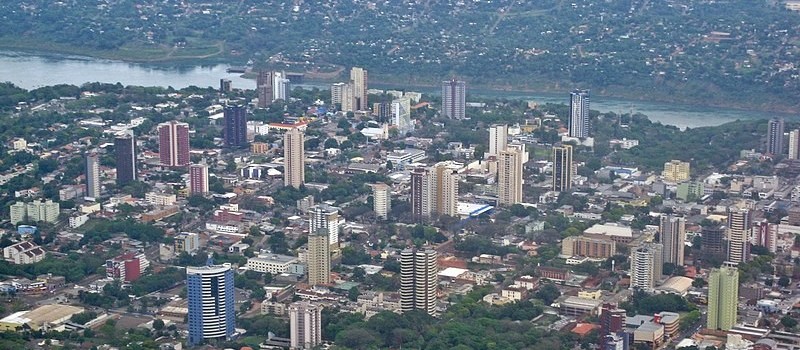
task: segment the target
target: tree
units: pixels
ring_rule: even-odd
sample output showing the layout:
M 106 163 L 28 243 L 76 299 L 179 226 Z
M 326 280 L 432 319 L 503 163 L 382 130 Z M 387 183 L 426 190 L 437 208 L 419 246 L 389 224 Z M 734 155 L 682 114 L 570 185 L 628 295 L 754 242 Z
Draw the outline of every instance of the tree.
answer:
M 157 331 L 159 331 L 163 329 L 165 325 L 164 321 L 160 319 L 155 319 L 153 322 L 153 329 Z
M 357 287 L 355 286 L 348 290 L 348 299 L 352 301 L 357 301 L 357 299 L 360 294 L 360 293 Z
M 781 276 L 778 280 L 778 282 L 777 282 L 779 286 L 784 288 L 788 287 L 790 283 L 790 279 L 786 276 Z
M 561 296 L 560 290 L 552 283 L 548 283 L 543 286 L 536 292 L 535 297 L 543 301 L 545 305 L 549 305 L 553 303 L 557 298 Z
M 795 320 L 792 316 L 786 315 L 781 318 L 781 323 L 784 327 L 789 328 L 793 328 L 797 326 L 798 322 L 799 321 Z

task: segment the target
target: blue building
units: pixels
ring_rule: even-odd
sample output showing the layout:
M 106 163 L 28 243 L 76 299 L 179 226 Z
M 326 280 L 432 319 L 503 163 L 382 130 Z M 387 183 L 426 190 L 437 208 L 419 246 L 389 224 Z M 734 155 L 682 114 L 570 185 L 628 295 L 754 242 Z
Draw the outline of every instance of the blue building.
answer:
M 188 343 L 191 347 L 209 339 L 229 340 L 233 335 L 235 330 L 234 276 L 230 264 L 212 265 L 200 267 L 187 267 L 187 291 L 189 336 Z

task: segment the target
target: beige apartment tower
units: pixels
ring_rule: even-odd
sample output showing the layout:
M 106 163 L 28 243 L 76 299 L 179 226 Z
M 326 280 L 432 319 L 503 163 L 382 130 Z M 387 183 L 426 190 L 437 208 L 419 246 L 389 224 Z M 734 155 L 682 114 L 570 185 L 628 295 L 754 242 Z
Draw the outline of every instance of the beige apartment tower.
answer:
M 305 158 L 304 153 L 304 133 L 297 128 L 293 128 L 285 133 L 284 138 L 284 185 L 298 188 L 304 184 L 304 162 Z
M 290 322 L 290 343 L 291 349 L 312 349 L 316 346 L 322 343 L 322 321 L 321 312 L 323 307 L 306 301 L 301 301 L 290 304 L 288 309 Z
M 747 209 L 739 209 L 731 208 L 728 213 L 727 235 L 728 239 L 727 261 L 736 264 L 749 261 L 750 252 L 749 237 L 752 227 L 752 213 Z
M 386 184 L 382 183 L 372 184 L 373 194 L 373 198 L 374 210 L 378 218 L 385 220 L 388 218 L 388 214 L 391 209 L 391 188 Z
M 446 163 L 440 163 L 433 166 L 430 173 L 429 183 L 431 190 L 428 192 L 432 194 L 428 199 L 428 204 L 434 213 L 456 217 L 458 214 L 458 206 L 459 176 L 455 170 L 448 168 Z
M 663 214 L 660 219 L 660 240 L 663 245 L 663 262 L 675 264 L 677 266 L 684 266 L 684 252 L 686 235 L 685 228 L 685 222 L 684 218 Z
M 353 86 L 353 93 L 355 104 L 354 109 L 359 111 L 364 110 L 369 110 L 368 101 L 368 74 L 367 70 L 359 67 L 353 67 L 350 72 L 350 79 Z
M 663 245 L 656 243 L 646 243 L 632 249 L 630 259 L 630 288 L 645 291 L 651 291 L 656 285 L 661 278 L 663 262 L 662 259 L 662 254 Z
M 400 279 L 401 311 L 406 312 L 412 310 L 422 310 L 433 316 L 436 316 L 437 276 L 438 272 L 437 261 L 437 253 L 433 250 L 420 250 L 408 248 L 401 252 L 400 263 Z
M 509 147 L 499 152 L 498 158 L 498 204 L 502 206 L 510 206 L 522 202 L 523 166 L 523 151 L 515 147 Z
M 572 158 L 573 151 L 571 145 L 553 146 L 553 177 L 552 184 L 553 182 L 552 190 L 555 191 L 560 192 L 569 190 L 572 186 L 573 169 Z
M 309 234 L 308 243 L 308 284 L 312 286 L 319 285 L 325 285 L 330 284 L 330 279 L 331 263 L 329 237 L 327 230 L 321 229 L 317 232 Z
M 665 163 L 662 175 L 665 181 L 675 183 L 685 181 L 690 179 L 690 163 L 677 160 L 672 160 Z

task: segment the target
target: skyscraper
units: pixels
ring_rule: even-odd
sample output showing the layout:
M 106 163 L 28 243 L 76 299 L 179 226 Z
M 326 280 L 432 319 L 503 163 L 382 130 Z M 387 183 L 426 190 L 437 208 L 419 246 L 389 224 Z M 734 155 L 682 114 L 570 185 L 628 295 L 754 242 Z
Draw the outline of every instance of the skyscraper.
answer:
M 663 245 L 663 262 L 675 264 L 677 266 L 684 266 L 684 251 L 686 235 L 685 230 L 685 220 L 681 217 L 676 217 L 671 215 L 663 214 L 660 219 L 660 240 Z
M 500 152 L 505 150 L 507 145 L 508 133 L 508 125 L 492 125 L 489 129 L 489 141 L 488 154 L 495 155 L 499 155 Z
M 304 184 L 304 163 L 305 159 L 304 152 L 304 133 L 297 128 L 293 128 L 284 134 L 284 182 L 285 186 L 290 186 L 298 188 Z
M 706 255 L 714 255 L 721 256 L 725 251 L 724 240 L 726 228 L 722 225 L 717 224 L 712 226 L 703 226 L 701 232 L 701 251 Z
M 557 191 L 560 192 L 569 190 L 572 186 L 573 169 L 572 160 L 572 145 L 553 146 L 553 191 Z
M 749 235 L 752 225 L 752 213 L 747 209 L 737 209 L 733 208 L 728 210 L 728 217 L 727 234 L 728 240 L 727 261 L 736 264 L 749 261 L 750 250 L 749 243 Z
M 454 78 L 450 80 L 442 82 L 442 112 L 443 116 L 453 119 L 463 119 L 467 116 L 465 114 L 466 106 L 466 101 L 465 97 L 466 93 L 466 85 L 464 81 L 459 81 Z
M 286 78 L 286 74 L 281 72 L 275 72 L 273 79 L 273 101 L 277 100 L 281 100 L 285 101 L 289 98 L 290 85 L 290 81 Z
M 120 135 L 116 136 L 114 143 L 116 167 L 117 183 L 118 186 L 124 186 L 132 181 L 136 180 L 136 163 L 135 140 L 131 130 L 131 134 Z
M 189 124 L 175 121 L 171 121 L 159 124 L 158 128 L 159 138 L 159 155 L 161 166 L 179 167 L 188 165 L 190 161 L 189 134 Z
M 391 209 L 391 188 L 387 184 L 383 183 L 372 184 L 373 196 L 374 211 L 377 217 L 384 220 L 388 219 L 388 213 Z
M 401 251 L 400 264 L 400 280 L 401 310 L 405 312 L 416 309 L 425 311 L 430 315 L 435 316 L 436 312 L 437 276 L 438 272 L 437 261 L 437 253 L 433 250 L 420 250 L 409 248 Z
M 330 273 L 331 269 L 330 258 L 330 245 L 328 231 L 321 229 L 318 231 L 309 233 L 308 244 L 308 284 L 312 286 L 323 284 L 330 284 Z
M 584 138 L 589 137 L 590 131 L 589 106 L 589 90 L 575 90 L 570 93 L 570 107 L 569 130 L 569 137 Z
M 502 206 L 510 206 L 522 202 L 523 166 L 523 151 L 516 147 L 507 147 L 506 149 L 499 152 L 498 161 L 498 204 Z
M 350 80 L 353 86 L 353 93 L 355 104 L 353 109 L 361 111 L 369 109 L 368 100 L 368 74 L 367 70 L 357 67 L 352 67 L 350 73 Z
M 86 196 L 94 199 L 99 201 L 101 188 L 100 185 L 100 176 L 98 154 L 94 152 L 92 152 L 86 155 L 86 169 L 85 173 L 87 189 Z
M 258 106 L 260 108 L 265 108 L 269 106 L 272 102 L 273 94 L 273 89 L 274 79 L 272 71 L 259 71 L 257 78 Z
M 321 312 L 323 307 L 306 301 L 295 302 L 289 305 L 290 331 L 290 345 L 291 349 L 311 349 L 322 343 L 322 319 Z
M 796 129 L 789 132 L 788 159 L 795 160 L 800 159 L 800 129 Z
M 406 97 L 393 100 L 391 106 L 392 115 L 391 124 L 395 126 L 400 134 L 404 135 L 408 132 L 413 131 L 414 126 L 411 120 L 411 106 L 410 99 Z
M 630 289 L 639 289 L 645 291 L 649 291 L 654 288 L 661 277 L 663 264 L 662 258 L 662 254 L 663 245 L 656 243 L 644 243 L 631 250 L 630 277 Z
M 329 236 L 328 241 L 330 245 L 337 245 L 339 241 L 340 221 L 339 208 L 322 203 L 314 206 L 309 209 L 310 214 L 309 223 L 309 232 L 317 233 L 323 231 L 327 232 Z
M 600 332 L 601 337 L 606 335 L 619 333 L 624 329 L 626 317 L 626 310 L 618 308 L 617 304 L 609 303 L 602 304 L 599 321 L 601 327 Z
M 446 215 L 456 217 L 458 216 L 458 200 L 459 182 L 460 178 L 456 170 L 449 168 L 447 163 L 436 163 L 428 173 L 427 181 L 428 191 L 427 189 L 428 198 L 423 201 L 423 211 L 430 213 L 435 213 L 441 215 Z
M 708 288 L 708 303 L 707 328 L 713 330 L 730 330 L 735 324 L 737 319 L 738 301 L 739 273 L 737 268 L 724 266 L 718 269 L 712 269 L 709 275 Z
M 778 224 L 769 223 L 767 219 L 763 219 L 760 221 L 755 222 L 753 226 L 754 240 L 754 245 L 759 245 L 767 248 L 772 253 L 776 253 L 777 249 L 778 231 Z
M 232 336 L 235 330 L 234 274 L 229 264 L 198 267 L 186 267 L 187 281 L 187 291 L 189 335 L 188 342 L 190 346 L 196 345 L 208 339 L 228 340 Z
M 226 147 L 239 148 L 246 147 L 248 143 L 247 136 L 247 113 L 246 108 L 242 105 L 229 105 L 224 108 L 224 142 Z
M 415 168 L 410 172 L 411 184 L 411 189 L 410 198 L 412 215 L 418 219 L 430 214 L 423 211 L 423 203 L 426 196 L 425 179 L 427 176 L 427 170 L 424 168 Z
M 784 119 L 771 119 L 768 124 L 767 136 L 766 153 L 773 155 L 783 155 L 784 139 Z
M 208 166 L 204 164 L 192 164 L 189 169 L 189 189 L 190 195 L 203 195 L 209 192 L 209 175 Z

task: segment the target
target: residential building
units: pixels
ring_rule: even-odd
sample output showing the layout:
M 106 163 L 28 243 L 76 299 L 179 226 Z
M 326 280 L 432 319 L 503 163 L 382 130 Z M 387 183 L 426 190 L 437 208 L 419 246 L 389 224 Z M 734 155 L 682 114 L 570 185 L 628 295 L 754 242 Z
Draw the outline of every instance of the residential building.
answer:
M 227 93 L 232 91 L 232 81 L 229 79 L 222 78 L 221 80 L 220 78 L 220 83 L 219 92 L 222 93 Z
M 603 237 L 569 236 L 563 239 L 561 255 L 564 257 L 581 256 L 596 259 L 606 259 L 615 255 L 616 253 L 616 242 L 609 238 Z
M 686 181 L 690 179 L 690 163 L 677 160 L 672 160 L 665 163 L 662 175 L 665 181 L 675 183 Z
M 778 238 L 779 224 L 770 223 L 765 219 L 754 223 L 753 226 L 754 245 L 759 245 L 767 248 L 772 253 L 777 253 L 777 242 Z
M 135 139 L 131 131 L 129 134 L 120 135 L 116 136 L 114 142 L 116 169 L 116 182 L 118 186 L 123 186 L 131 182 L 136 180 L 136 158 Z
M 319 285 L 326 285 L 331 283 L 330 274 L 331 268 L 330 245 L 328 232 L 324 230 L 316 232 L 310 231 L 308 241 L 308 254 L 307 258 L 308 272 L 308 284 L 312 286 Z
M 501 151 L 505 150 L 508 143 L 508 125 L 501 125 L 492 125 L 489 129 L 489 145 L 487 155 L 498 155 Z
M 571 145 L 553 146 L 553 177 L 552 181 L 553 185 L 552 190 L 559 192 L 568 191 L 572 186 L 573 168 L 572 159 L 573 151 Z
M 414 125 L 411 119 L 411 99 L 403 97 L 392 101 L 391 108 L 392 116 L 391 123 L 398 131 L 400 135 L 405 135 L 409 132 L 414 130 Z
M 702 198 L 705 193 L 705 189 L 703 181 L 687 181 L 679 183 L 676 190 L 676 198 L 685 201 L 695 201 Z
M 206 195 L 209 191 L 209 167 L 205 164 L 192 164 L 189 169 L 189 191 L 190 195 Z
M 771 155 L 778 156 L 783 154 L 784 140 L 784 120 L 779 118 L 770 120 L 768 124 L 767 137 L 766 149 L 766 153 Z
M 428 171 L 424 168 L 415 168 L 410 172 L 411 186 L 410 200 L 412 215 L 417 219 L 430 214 L 423 211 L 423 203 L 429 195 L 427 192 L 426 179 Z
M 523 151 L 515 147 L 509 147 L 499 153 L 498 160 L 498 204 L 502 206 L 510 206 L 522 202 L 523 168 Z
M 304 147 L 304 133 L 297 128 L 292 128 L 284 134 L 284 185 L 298 188 L 304 184 L 305 173 L 304 164 L 305 160 Z
M 286 78 L 285 72 L 275 72 L 273 79 L 273 97 L 272 95 L 273 102 L 277 100 L 281 100 L 285 101 L 288 99 L 290 90 L 290 80 Z
M 179 254 L 185 252 L 190 255 L 194 255 L 198 252 L 200 248 L 199 235 L 196 233 L 183 232 L 175 236 L 173 243 L 174 251 Z
M 175 167 L 179 167 L 188 165 L 190 161 L 189 132 L 189 125 L 186 123 L 172 121 L 159 124 L 158 128 L 159 138 L 159 157 L 161 166 Z
M 47 201 L 35 200 L 29 203 L 17 202 L 10 206 L 10 220 L 13 225 L 16 225 L 22 222 L 29 221 L 34 222 L 43 221 L 51 223 L 57 223 L 60 212 L 60 207 L 59 203 L 48 199 Z
M 463 81 L 459 81 L 454 78 L 450 80 L 442 82 L 442 115 L 448 118 L 455 119 L 464 119 L 466 116 L 465 112 L 466 110 L 466 83 Z
M 331 85 L 331 99 L 333 104 L 340 104 L 340 110 L 344 112 L 352 112 L 356 111 L 356 105 L 354 87 L 353 83 L 336 83 Z
M 222 265 L 213 265 L 198 267 L 186 267 L 187 278 L 188 324 L 189 332 L 188 343 L 191 347 L 197 345 L 208 339 L 229 340 L 235 331 L 235 317 L 236 309 L 235 305 L 234 274 L 229 263 Z
M 107 278 L 115 279 L 127 283 L 135 281 L 140 278 L 145 271 L 150 265 L 148 260 L 143 252 L 128 252 L 111 259 L 108 259 L 105 266 Z
M 257 78 L 258 106 L 260 108 L 267 108 L 272 102 L 274 94 L 273 90 L 274 78 L 274 73 L 271 71 L 259 71 Z
M 339 233 L 344 222 L 344 218 L 339 215 L 339 208 L 322 203 L 314 206 L 309 209 L 310 218 L 309 219 L 309 233 L 317 233 L 323 231 L 329 235 L 328 241 L 330 245 L 338 247 L 339 239 Z
M 424 311 L 433 316 L 436 315 L 437 277 L 438 272 L 437 259 L 437 253 L 433 250 L 423 250 L 408 248 L 401 252 L 400 261 L 400 280 L 401 310 L 404 312 L 416 309 Z
M 369 110 L 368 99 L 368 70 L 358 67 L 352 67 L 350 73 L 350 80 L 353 87 L 353 94 L 355 103 L 354 110 L 359 111 L 365 111 Z
M 569 128 L 569 136 L 577 138 L 585 138 L 589 137 L 590 133 L 589 104 L 589 90 L 575 90 L 570 93 L 570 105 Z
M 42 260 L 46 257 L 46 251 L 41 247 L 30 241 L 23 241 L 3 248 L 3 256 L 5 260 L 11 263 L 20 265 L 21 264 L 30 264 L 38 262 Z
M 177 200 L 176 194 L 159 193 L 155 192 L 149 192 L 145 194 L 145 201 L 149 204 L 159 206 L 169 206 L 174 205 Z
M 92 152 L 86 155 L 86 170 L 85 174 L 87 187 L 87 197 L 97 200 L 101 199 L 100 198 L 101 185 L 100 182 L 99 158 L 98 153 Z
M 677 266 L 684 266 L 684 250 L 686 237 L 685 228 L 685 220 L 684 218 L 666 214 L 662 214 L 660 218 L 660 240 L 663 246 L 663 263 L 671 263 Z
M 724 266 L 717 269 L 712 269 L 709 275 L 708 284 L 708 299 L 707 328 L 713 330 L 730 330 L 736 323 L 737 318 L 738 302 L 739 274 L 738 269 L 734 267 Z
M 626 310 L 619 308 L 617 304 L 607 303 L 602 305 L 599 318 L 600 327 L 600 337 L 617 333 L 623 331 L 625 324 L 626 314 Z
M 725 253 L 725 248 L 724 241 L 726 229 L 724 225 L 713 225 L 715 226 L 702 227 L 701 234 L 701 250 L 704 254 L 715 255 L 721 255 Z
M 321 312 L 323 307 L 306 301 L 292 303 L 289 307 L 290 333 L 290 345 L 291 349 L 313 349 L 322 343 L 322 319 Z
M 374 211 L 377 217 L 385 221 L 388 217 L 388 214 L 391 209 L 391 187 L 383 183 L 372 184 L 373 196 L 373 201 Z
M 727 254 L 727 261 L 736 264 L 749 261 L 750 253 L 750 243 L 749 236 L 752 226 L 752 213 L 747 209 L 739 209 L 731 208 L 728 212 L 727 239 L 728 237 Z
M 645 243 L 631 250 L 630 277 L 630 288 L 646 291 L 651 291 L 656 285 L 661 278 L 663 261 L 662 262 L 663 252 L 662 254 L 663 245 L 656 243 Z
M 427 183 L 429 198 L 423 201 L 423 212 L 434 213 L 441 215 L 446 215 L 454 217 L 458 217 L 458 193 L 460 177 L 456 171 L 448 167 L 446 163 L 438 163 L 430 169 Z M 429 209 L 426 209 L 426 204 Z
M 800 159 L 800 129 L 796 129 L 789 132 L 788 153 L 788 159 L 792 160 L 796 160 Z
M 224 143 L 226 147 L 237 148 L 241 148 L 246 147 L 248 143 L 247 134 L 247 111 L 244 105 L 229 105 L 224 108 Z
M 285 273 L 289 271 L 291 265 L 297 263 L 297 258 L 293 256 L 282 255 L 278 254 L 259 254 L 259 256 L 248 258 L 246 265 L 247 270 L 263 273 L 270 273 L 274 275 Z

